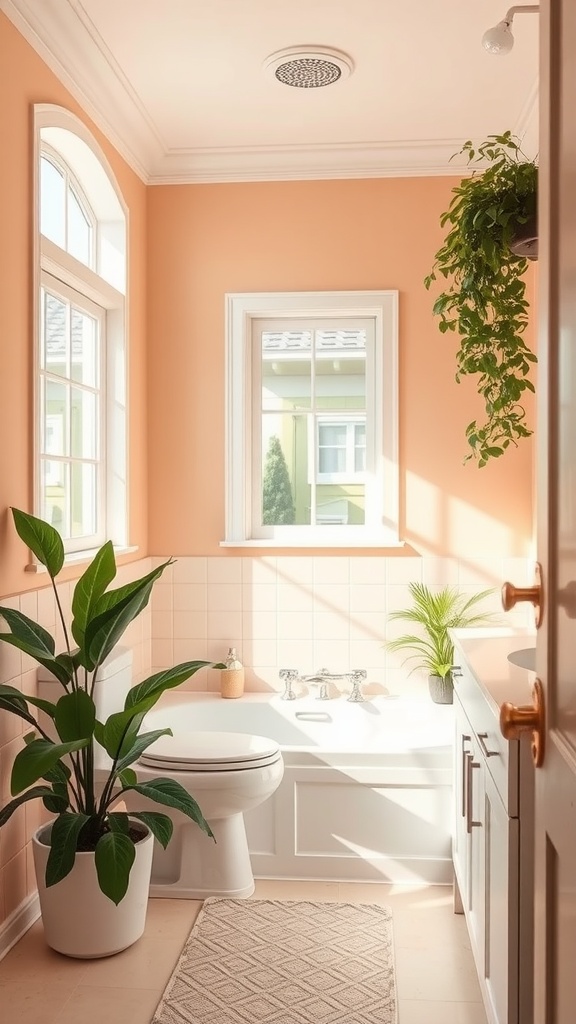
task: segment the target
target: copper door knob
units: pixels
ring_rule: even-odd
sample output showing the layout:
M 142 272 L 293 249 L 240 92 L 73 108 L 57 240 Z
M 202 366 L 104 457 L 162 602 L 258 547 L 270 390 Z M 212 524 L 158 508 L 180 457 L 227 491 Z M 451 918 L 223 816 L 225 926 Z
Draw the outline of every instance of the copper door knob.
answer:
M 535 583 L 529 587 L 515 587 L 511 582 L 505 582 L 502 587 L 502 605 L 505 611 L 510 611 L 517 603 L 530 602 L 534 605 L 536 627 L 539 627 L 542 621 L 543 613 L 543 591 L 540 565 L 537 563 L 535 571 Z
M 544 693 L 541 681 L 536 679 L 532 688 L 533 705 L 517 706 L 507 702 L 501 705 L 500 712 L 500 728 L 503 735 L 507 740 L 517 740 L 526 732 L 532 732 L 532 755 L 535 766 L 540 767 L 543 761 L 544 753 L 545 727 Z

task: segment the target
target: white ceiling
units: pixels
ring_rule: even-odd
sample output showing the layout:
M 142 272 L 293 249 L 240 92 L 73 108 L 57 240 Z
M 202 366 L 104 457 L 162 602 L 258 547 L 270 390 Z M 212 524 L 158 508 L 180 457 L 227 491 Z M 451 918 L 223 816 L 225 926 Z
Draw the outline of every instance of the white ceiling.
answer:
M 455 173 L 449 157 L 468 138 L 478 139 L 510 129 L 524 138 L 529 155 L 535 155 L 537 128 L 538 15 L 516 15 L 514 22 L 515 47 L 507 57 L 494 57 L 481 48 L 482 33 L 504 17 L 509 0 L 65 0 L 0 0 L 0 7 L 78 99 L 142 178 L 148 183 L 286 179 Z M 265 59 L 276 50 L 303 44 L 343 50 L 355 61 L 352 76 L 322 90 L 284 87 L 262 69 Z

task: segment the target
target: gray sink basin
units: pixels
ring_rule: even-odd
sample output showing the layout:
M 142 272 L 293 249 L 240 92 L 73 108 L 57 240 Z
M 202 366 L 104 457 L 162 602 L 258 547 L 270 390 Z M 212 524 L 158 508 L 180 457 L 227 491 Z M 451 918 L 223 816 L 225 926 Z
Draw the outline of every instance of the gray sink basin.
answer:
M 526 670 L 535 671 L 535 662 L 536 648 L 525 648 L 513 652 L 508 655 L 509 662 L 516 666 Z

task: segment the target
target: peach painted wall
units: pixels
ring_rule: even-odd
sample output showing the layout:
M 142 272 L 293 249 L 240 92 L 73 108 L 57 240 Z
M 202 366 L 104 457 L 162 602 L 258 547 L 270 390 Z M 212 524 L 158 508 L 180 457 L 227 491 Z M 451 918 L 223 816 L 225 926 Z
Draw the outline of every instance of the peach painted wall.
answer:
M 155 553 L 230 555 L 235 552 L 218 547 L 224 528 L 224 298 L 225 292 L 336 289 L 398 289 L 400 293 L 400 378 L 401 524 L 403 537 L 417 553 L 466 558 L 471 549 L 489 555 L 525 556 L 532 530 L 532 442 L 528 442 L 482 470 L 462 462 L 466 454 L 465 425 L 483 410 L 472 382 L 454 383 L 455 337 L 441 336 L 431 312 L 433 298 L 422 286 L 442 239 L 438 218 L 448 204 L 454 179 L 427 178 L 280 182 L 151 187 L 148 191 L 149 367 L 149 517 L 151 550 Z
M 134 557 L 147 555 L 147 471 L 145 443 L 147 411 L 146 406 L 145 300 L 146 282 L 146 187 L 93 124 L 60 82 L 4 15 L 0 13 L 0 136 L 3 140 L 1 167 L 0 208 L 0 308 L 2 312 L 2 332 L 0 344 L 0 596 L 38 587 L 39 579 L 24 572 L 26 553 L 15 533 L 8 509 L 10 505 L 32 510 L 32 359 L 33 329 L 31 312 L 32 294 L 32 133 L 31 106 L 35 103 L 58 103 L 80 116 L 94 134 L 110 162 L 129 210 L 130 250 L 129 358 L 130 420 L 130 542 L 140 548 Z

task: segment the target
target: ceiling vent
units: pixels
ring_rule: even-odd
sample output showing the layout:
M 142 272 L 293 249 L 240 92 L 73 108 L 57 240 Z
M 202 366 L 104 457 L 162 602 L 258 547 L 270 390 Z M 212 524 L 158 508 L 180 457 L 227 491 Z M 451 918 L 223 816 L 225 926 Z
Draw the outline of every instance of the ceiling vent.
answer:
M 265 70 L 274 76 L 277 81 L 290 87 L 306 89 L 322 88 L 333 84 L 348 77 L 354 69 L 354 63 L 348 55 L 338 50 L 308 46 L 299 46 L 278 51 L 268 57 L 264 63 Z

